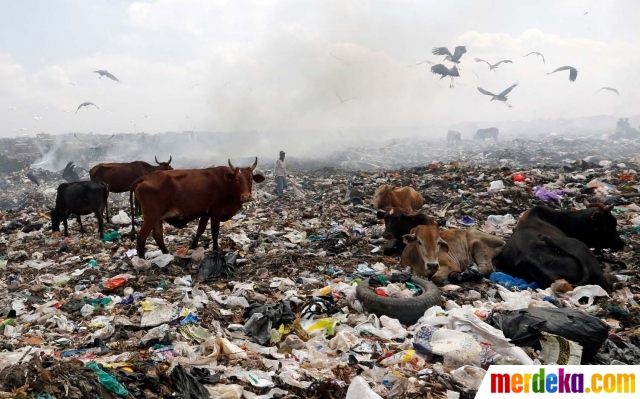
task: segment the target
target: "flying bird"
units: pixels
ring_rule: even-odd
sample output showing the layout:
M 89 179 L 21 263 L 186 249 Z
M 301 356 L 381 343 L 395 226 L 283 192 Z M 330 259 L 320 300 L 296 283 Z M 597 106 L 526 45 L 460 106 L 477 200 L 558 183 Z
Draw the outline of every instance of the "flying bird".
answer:
M 75 113 L 77 114 L 78 110 L 83 107 L 89 107 L 87 106 L 92 105 L 99 109 L 96 105 L 91 102 L 82 102 L 78 107 Z
M 484 62 L 489 66 L 490 70 L 493 70 L 494 72 L 501 63 L 512 63 L 512 61 L 510 60 L 502 60 L 493 65 L 487 61 L 482 59 L 476 58 L 474 58 L 474 61 L 477 62 Z
M 575 82 L 578 72 L 576 68 L 569 66 L 564 66 L 558 68 L 550 73 L 547 73 L 547 75 L 553 74 L 553 73 L 561 71 L 568 70 L 570 71 L 569 78 L 570 82 Z
M 144 119 L 148 118 L 148 115 L 143 113 L 143 118 L 146 118 Z
M 587 15 L 589 12 L 588 11 L 583 14 L 583 15 Z
M 226 86 L 232 83 L 228 81 L 226 82 L 225 83 L 223 86 Z
M 68 183 L 81 181 L 78 174 L 75 170 L 75 166 L 73 161 L 70 161 L 66 166 L 63 171 L 62 176 Z
M 190 89 L 196 88 L 194 87 L 201 85 L 198 83 L 190 87 Z
M 187 115 L 185 115 L 187 119 L 190 119 L 191 117 Z
M 533 54 L 537 55 L 541 57 L 543 61 L 543 64 L 546 64 L 545 59 L 542 53 L 538 52 L 531 52 L 527 54 L 523 57 L 526 57 L 532 54 Z
M 112 114 L 112 111 L 106 110 L 104 111 L 107 113 Z
M 94 150 L 98 149 L 104 144 L 108 141 L 112 139 L 115 135 L 116 134 L 112 134 L 108 139 L 103 142 L 96 145 L 92 145 L 79 138 L 76 134 L 77 133 L 74 133 L 74 137 L 83 143 L 87 145 L 90 149 Z
M 425 63 L 433 65 L 435 65 L 435 63 L 431 61 L 427 60 L 420 62 L 417 64 L 416 65 L 416 66 L 421 64 Z
M 456 65 L 460 63 L 460 59 L 464 53 L 466 53 L 466 46 L 457 46 L 454 51 L 453 56 L 447 47 L 434 47 L 432 50 L 432 54 L 437 55 L 444 55 L 446 60 L 452 62 Z
M 102 76 L 105 76 L 117 82 L 120 82 L 118 78 L 117 78 L 112 74 L 106 70 L 97 70 L 93 72 L 96 73 L 97 73 L 101 76 L 99 76 L 100 80 Z
M 43 118 L 34 114 L 34 120 L 39 121 Z
M 70 82 L 67 84 L 72 85 L 76 85 L 76 83 Z
M 25 131 L 29 129 L 26 128 L 15 128 L 17 129 L 13 129 L 13 131 Z
M 68 113 L 72 113 L 74 111 L 69 110 L 66 110 L 62 112 Z
M 615 93 L 619 96 L 620 96 L 619 91 L 617 89 L 609 87 L 602 87 L 596 92 L 602 91 L 600 90 L 605 90 L 610 91 Z
M 354 97 L 348 98 L 343 100 L 337 92 L 337 90 L 335 93 L 338 98 L 340 102 L 341 105 L 343 103 L 357 98 L 358 97 Z
M 441 64 L 438 64 L 431 67 L 431 71 L 432 73 L 441 75 L 441 76 L 440 80 L 447 76 L 451 77 L 450 88 L 454 87 L 453 81 L 454 77 L 458 77 L 460 76 L 457 68 L 455 65 L 450 69 L 448 69 L 445 65 Z
M 351 64 L 358 64 L 363 63 L 365 62 L 360 62 L 348 61 L 344 59 L 340 58 L 336 56 L 332 53 L 330 51 L 330 55 L 335 59 L 344 62 L 347 66 L 351 66 Z
M 9 109 L 14 110 L 16 110 L 16 107 L 12 106 L 10 106 Z
M 508 103 L 507 102 L 507 94 L 509 94 L 512 89 L 516 87 L 518 84 L 517 82 L 497 95 L 487 91 L 479 87 L 477 88 L 482 94 L 492 96 L 492 99 L 489 101 L 494 101 L 494 100 L 503 102 L 506 105 L 510 108 L 512 108 L 512 106 Z

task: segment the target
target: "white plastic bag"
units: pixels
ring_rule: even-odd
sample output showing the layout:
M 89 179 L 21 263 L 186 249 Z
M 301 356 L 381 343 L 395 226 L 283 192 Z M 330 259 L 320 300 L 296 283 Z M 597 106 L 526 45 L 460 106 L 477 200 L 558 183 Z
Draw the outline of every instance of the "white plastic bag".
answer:
M 362 377 L 358 376 L 353 379 L 347 391 L 346 399 L 382 399 L 382 397 L 374 392 L 369 386 L 367 382 Z

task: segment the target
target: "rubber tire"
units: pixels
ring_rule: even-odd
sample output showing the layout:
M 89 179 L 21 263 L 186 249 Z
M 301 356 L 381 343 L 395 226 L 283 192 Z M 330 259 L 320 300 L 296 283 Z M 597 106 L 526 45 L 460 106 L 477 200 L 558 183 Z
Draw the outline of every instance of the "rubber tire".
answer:
M 411 298 L 398 298 L 384 297 L 377 294 L 373 291 L 369 285 L 369 278 L 365 279 L 357 286 L 356 293 L 356 297 L 363 305 L 366 310 L 370 313 L 374 313 L 379 317 L 383 315 L 397 319 L 405 326 L 410 326 L 414 324 L 423 316 L 425 311 L 434 306 L 442 306 L 442 299 L 438 287 L 431 282 L 425 279 L 413 275 L 410 282 L 422 289 L 423 293 L 419 296 Z M 388 281 L 390 276 L 384 276 Z

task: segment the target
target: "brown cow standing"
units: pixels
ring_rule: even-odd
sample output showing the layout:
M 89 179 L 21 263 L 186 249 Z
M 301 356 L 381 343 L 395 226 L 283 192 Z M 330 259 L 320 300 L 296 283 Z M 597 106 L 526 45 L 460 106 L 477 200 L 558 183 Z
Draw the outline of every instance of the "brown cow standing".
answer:
M 424 199 L 420 193 L 410 187 L 394 187 L 390 185 L 384 184 L 376 188 L 372 202 L 373 206 L 378 209 L 386 209 L 389 207 L 397 207 L 406 212 L 411 212 L 420 209 L 424 203 Z
M 213 250 L 217 250 L 220 223 L 231 219 L 245 203 L 253 200 L 251 192 L 253 180 L 258 183 L 264 181 L 264 176 L 252 174 L 258 163 L 257 157 L 252 167 L 237 168 L 229 161 L 229 167 L 223 166 L 205 169 L 160 171 L 143 177 L 134 183 L 130 195 L 130 204 L 133 209 L 133 195 L 137 196 L 142 208 L 144 221 L 137 239 L 137 252 L 140 257 L 144 257 L 146 240 L 151 232 L 156 243 L 163 253 L 169 253 L 163 241 L 162 220 L 175 227 L 184 228 L 190 221 L 200 218 L 198 228 L 190 248 L 196 248 L 200 237 L 204 233 L 207 221 L 211 219 L 211 231 L 213 243 Z M 132 221 L 132 237 L 135 233 L 135 226 Z
M 140 178 L 159 170 L 170 170 L 174 169 L 170 165 L 172 159 L 171 156 L 168 162 L 158 162 L 157 157 L 154 159 L 159 166 L 155 166 L 143 161 L 136 161 L 128 163 L 103 163 L 95 166 L 89 171 L 91 180 L 99 180 L 108 184 L 112 193 L 120 193 L 130 191 L 133 183 Z
M 170 165 L 172 158 L 171 155 L 168 162 L 158 162 L 157 157 L 154 158 L 158 166 L 154 166 L 144 161 L 137 161 L 126 163 L 104 163 L 96 165 L 90 169 L 90 179 L 102 181 L 108 184 L 110 188 L 110 192 L 115 193 L 129 192 L 133 183 L 140 178 L 160 170 L 170 170 L 174 169 Z M 139 214 L 139 208 L 136 202 L 136 214 Z M 132 212 L 132 220 L 134 214 Z
M 412 274 L 429 278 L 436 284 L 442 284 L 448 277 L 451 272 L 463 272 L 469 265 L 476 263 L 483 276 L 488 277 L 494 270 L 492 262 L 493 258 L 499 255 L 505 244 L 503 240 L 495 236 L 473 229 L 459 229 L 439 231 L 437 226 L 431 225 L 427 226 L 421 225 L 413 229 L 410 234 L 404 235 L 403 240 L 407 245 L 402 253 L 401 264 L 406 267 L 410 267 Z

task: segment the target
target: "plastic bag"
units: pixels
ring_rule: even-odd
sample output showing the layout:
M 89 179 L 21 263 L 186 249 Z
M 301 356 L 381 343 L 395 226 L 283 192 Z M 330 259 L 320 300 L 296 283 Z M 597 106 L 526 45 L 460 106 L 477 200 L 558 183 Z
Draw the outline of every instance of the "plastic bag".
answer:
M 580 302 L 581 299 L 586 297 L 588 299 L 585 306 L 592 306 L 595 297 L 603 297 L 601 296 L 609 297 L 608 293 L 601 287 L 596 285 L 586 285 L 577 287 L 571 291 L 565 293 L 565 296 L 569 298 L 571 302 L 577 305 L 582 305 Z
M 102 385 L 109 391 L 119 396 L 125 397 L 129 395 L 128 390 L 116 380 L 116 378 L 106 372 L 99 367 L 97 363 L 93 362 L 88 362 L 85 366 L 94 370 L 98 376 L 98 379 L 101 385 Z
M 128 276 L 124 275 L 118 275 L 108 280 L 102 284 L 103 287 L 110 290 L 114 290 L 125 285 L 128 279 Z
M 514 288 L 521 290 L 525 290 L 528 288 L 536 289 L 539 288 L 538 284 L 534 282 L 530 283 L 523 279 L 511 276 L 505 273 L 501 272 L 493 272 L 489 277 L 490 280 L 496 282 L 501 285 L 509 289 Z
M 151 263 L 156 264 L 159 268 L 163 268 L 165 267 L 174 260 L 174 256 L 170 254 L 162 254 L 150 260 Z
M 113 224 L 125 225 L 129 225 L 131 224 L 131 220 L 127 214 L 124 211 L 120 210 L 118 214 L 113 216 L 111 220 Z
M 470 366 L 464 366 L 448 373 L 453 376 L 455 380 L 468 388 L 472 389 L 477 391 L 479 388 L 483 379 L 484 379 L 486 372 L 484 369 L 476 367 Z
M 171 372 L 170 374 L 176 389 L 181 395 L 182 398 L 187 399 L 193 399 L 210 398 L 209 391 L 194 376 L 186 372 L 181 365 L 177 365 Z
M 581 365 L 582 348 L 579 344 L 556 335 L 542 332 L 542 337 L 540 338 L 540 342 L 542 349 L 539 358 L 542 364 L 551 365 Z
M 345 399 L 383 399 L 380 395 L 376 394 L 369 386 L 365 379 L 359 376 L 353 379 L 347 391 Z
M 490 187 L 488 189 L 489 192 L 497 191 L 501 190 L 505 188 L 504 183 L 502 180 L 495 180 L 497 181 L 493 181 L 490 183 Z
M 557 335 L 579 344 L 583 347 L 583 362 L 591 360 L 597 353 L 609 335 L 609 326 L 598 318 L 580 311 L 563 308 L 554 309 L 548 308 L 531 308 L 514 311 L 507 311 L 500 313 L 494 313 L 487 321 L 495 327 L 501 329 L 506 337 L 511 339 L 512 343 L 521 347 L 528 346 L 537 349 L 541 349 L 540 338 L 543 332 Z
M 293 322 L 295 318 L 295 314 L 293 313 L 289 304 L 287 301 L 279 301 L 276 305 L 266 304 L 263 305 L 257 304 L 252 305 L 245 310 L 244 317 L 249 319 L 244 326 L 244 330 L 245 334 L 251 336 L 253 341 L 262 345 L 271 339 L 271 329 L 279 327 L 282 324 L 287 324 Z
M 237 257 L 235 254 L 215 251 L 210 253 L 205 257 L 203 258 L 198 267 L 194 280 L 199 281 L 213 281 L 222 278 L 231 278 L 235 272 L 235 265 Z

